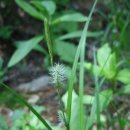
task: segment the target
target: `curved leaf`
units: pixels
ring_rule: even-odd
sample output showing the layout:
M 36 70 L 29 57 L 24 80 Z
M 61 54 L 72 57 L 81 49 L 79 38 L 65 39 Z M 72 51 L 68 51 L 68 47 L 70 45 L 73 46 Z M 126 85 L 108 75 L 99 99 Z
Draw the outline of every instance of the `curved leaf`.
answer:
M 117 75 L 117 78 L 115 78 L 119 81 L 120 81 L 125 84 L 130 84 L 130 69 L 123 69 L 122 71 L 121 69 Z
M 98 48 L 97 56 L 97 60 L 100 66 L 103 67 L 104 65 L 111 53 L 111 49 L 108 44 L 103 45 L 99 50 Z
M 50 15 L 54 14 L 55 10 L 56 10 L 56 6 L 54 2 L 49 0 L 50 1 L 42 1 L 43 6 L 45 6 Z
M 44 15 L 36 10 L 35 8 L 28 3 L 23 0 L 15 0 L 18 5 L 26 12 L 31 16 L 38 19 L 43 21 L 44 19 Z
M 40 121 L 44 124 L 47 129 L 48 130 L 52 130 L 52 126 L 51 128 L 50 124 L 48 124 L 48 122 L 35 110 L 23 97 L 15 92 L 12 88 L 11 90 L 11 87 L 10 87 L 5 84 L 0 82 L 0 87 L 4 87 L 6 89 L 11 93 L 18 99 L 19 99 L 19 101 L 25 105 L 25 106 L 29 108 L 29 109 L 39 120 Z
M 37 36 L 29 40 L 25 41 L 20 41 L 20 43 L 19 41 L 20 45 L 16 51 L 15 51 L 10 60 L 8 64 L 8 67 L 10 67 L 16 64 L 20 61 L 33 49 L 34 49 L 34 47 L 44 38 L 41 36 Z
M 130 92 L 130 84 L 129 84 L 125 86 L 123 86 L 120 90 L 119 88 L 119 92 L 118 90 L 119 94 L 129 94 Z
M 116 60 L 116 56 L 115 53 L 111 53 L 111 49 L 108 44 L 103 45 L 98 51 L 97 54 L 97 60 L 100 68 L 103 68 L 103 73 L 106 78 L 111 79 L 115 76 L 116 72 L 117 64 Z
M 56 6 L 54 2 L 49 0 L 50 1 L 38 1 L 34 0 L 30 2 L 32 3 L 32 4 L 42 12 L 45 16 L 54 14 L 55 10 L 56 10 Z
M 77 38 L 81 37 L 82 31 L 77 31 L 73 32 L 63 35 L 58 38 L 60 40 L 64 40 L 68 39 Z M 89 32 L 88 30 L 87 34 L 88 33 L 87 37 L 98 37 L 102 35 L 102 32 Z
M 88 18 L 80 13 L 73 13 L 71 14 L 66 14 L 56 19 L 51 23 L 54 24 L 61 22 L 84 22 L 88 20 Z

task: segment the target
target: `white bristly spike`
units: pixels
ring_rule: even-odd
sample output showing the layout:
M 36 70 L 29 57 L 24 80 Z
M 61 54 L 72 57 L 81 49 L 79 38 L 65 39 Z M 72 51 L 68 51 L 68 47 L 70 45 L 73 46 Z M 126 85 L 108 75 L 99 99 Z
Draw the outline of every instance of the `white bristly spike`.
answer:
M 60 63 L 56 64 L 52 67 L 51 67 L 49 71 L 51 76 L 52 82 L 53 84 L 57 84 L 58 83 L 62 84 L 64 80 L 65 82 L 66 78 L 66 74 L 65 67 L 63 64 L 58 64 Z

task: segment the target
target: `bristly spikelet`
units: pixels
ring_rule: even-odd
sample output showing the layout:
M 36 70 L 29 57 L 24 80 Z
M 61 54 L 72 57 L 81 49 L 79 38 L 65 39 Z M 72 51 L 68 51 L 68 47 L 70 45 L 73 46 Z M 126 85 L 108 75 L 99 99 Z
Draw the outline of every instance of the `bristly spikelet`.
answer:
M 60 111 L 58 111 L 58 121 L 62 124 L 64 124 L 64 120 L 63 113 Z
M 49 71 L 51 76 L 51 82 L 54 84 L 62 84 L 64 80 L 65 82 L 66 78 L 66 70 L 64 65 L 62 64 L 58 64 L 60 63 L 56 64 L 52 67 L 51 67 Z

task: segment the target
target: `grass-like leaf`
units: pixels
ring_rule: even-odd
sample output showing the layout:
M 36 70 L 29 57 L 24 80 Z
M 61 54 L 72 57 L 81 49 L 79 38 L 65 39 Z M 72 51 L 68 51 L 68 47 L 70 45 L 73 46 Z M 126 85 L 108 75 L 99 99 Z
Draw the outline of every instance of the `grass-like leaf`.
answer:
M 76 38 L 80 38 L 82 34 L 82 32 L 80 29 L 79 31 L 75 31 L 75 32 L 68 33 L 59 37 L 58 40 L 63 40 Z M 87 33 L 87 37 L 97 38 L 98 37 L 102 35 L 104 33 L 102 31 L 98 32 L 100 31 L 96 32 L 92 32 L 88 31 Z
M 78 63 L 79 58 L 81 55 L 80 74 L 80 80 L 83 80 L 84 76 L 84 56 L 85 50 L 84 52 L 85 45 L 87 34 L 88 27 L 91 19 L 91 17 L 97 2 L 97 0 L 95 0 L 94 4 L 88 18 L 82 33 L 79 43 L 75 57 L 73 65 L 72 72 L 69 82 L 68 98 L 67 105 L 67 114 L 68 122 L 70 122 L 71 114 L 72 97 L 73 87 L 74 82 L 74 78 L 75 76 Z M 83 121 L 84 123 L 83 118 L 83 81 L 80 81 L 80 89 L 79 87 L 80 95 L 80 111 L 81 109 L 80 114 L 80 130 L 84 130 L 82 129 L 83 127 Z M 82 52 L 83 51 L 81 54 L 81 48 L 82 50 L 83 48 Z
M 0 86 L 5 88 L 9 91 L 18 99 L 19 99 L 19 101 L 25 105 L 25 106 L 29 108 L 29 110 L 31 110 L 41 122 L 45 125 L 48 130 L 52 130 L 51 126 L 47 123 L 43 117 L 31 106 L 22 96 L 18 94 L 12 89 L 10 88 L 12 87 L 10 87 L 5 84 L 0 82 Z

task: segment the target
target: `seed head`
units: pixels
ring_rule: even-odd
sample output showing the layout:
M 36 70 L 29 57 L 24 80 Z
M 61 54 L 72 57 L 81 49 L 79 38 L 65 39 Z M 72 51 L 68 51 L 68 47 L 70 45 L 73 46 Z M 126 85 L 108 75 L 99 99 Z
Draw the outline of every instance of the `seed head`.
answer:
M 53 84 L 62 84 L 64 80 L 65 82 L 66 78 L 66 74 L 65 67 L 63 64 L 58 64 L 60 63 L 56 64 L 52 67 L 51 67 L 49 71 L 51 76 L 51 79 Z

